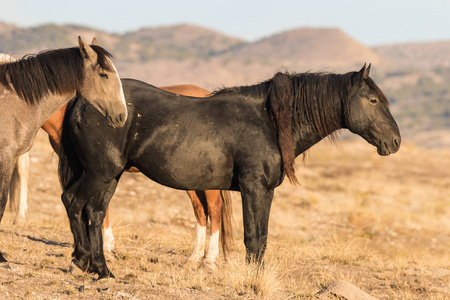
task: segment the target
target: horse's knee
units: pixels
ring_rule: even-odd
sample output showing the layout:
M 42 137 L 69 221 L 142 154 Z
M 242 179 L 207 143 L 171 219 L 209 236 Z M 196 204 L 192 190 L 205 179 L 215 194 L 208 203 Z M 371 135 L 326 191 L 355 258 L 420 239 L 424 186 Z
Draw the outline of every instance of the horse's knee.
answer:
M 70 208 L 75 195 L 76 189 L 73 187 L 71 187 L 63 192 L 61 196 L 61 199 L 66 209 L 66 211 L 69 215 L 69 210 Z

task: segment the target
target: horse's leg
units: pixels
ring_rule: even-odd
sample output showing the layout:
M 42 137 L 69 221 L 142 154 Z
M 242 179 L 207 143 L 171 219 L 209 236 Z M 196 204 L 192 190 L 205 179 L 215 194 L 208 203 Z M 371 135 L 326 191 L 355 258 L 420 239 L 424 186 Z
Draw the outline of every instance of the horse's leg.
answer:
M 204 192 L 206 196 L 207 206 L 211 222 L 210 231 L 210 237 L 209 246 L 206 255 L 205 262 L 204 260 L 205 265 L 212 269 L 216 269 L 216 260 L 219 254 L 219 232 L 221 220 L 221 214 L 223 202 L 220 194 L 220 190 L 208 190 Z
M 264 255 L 267 243 L 268 225 L 270 210 L 274 192 L 273 188 L 269 190 L 260 184 L 251 183 L 243 186 L 241 184 L 241 188 L 243 211 L 244 235 L 244 241 L 247 252 L 246 258 L 249 263 L 254 262 L 261 263 Z
M 9 202 L 9 204 L 11 211 L 13 211 L 17 209 L 17 213 L 18 213 L 18 208 L 20 205 L 20 180 L 18 170 L 18 164 L 17 162 L 14 166 L 12 175 L 10 183 Z
M 86 203 L 84 210 L 86 214 L 86 219 L 91 250 L 91 262 L 89 266 L 89 272 L 97 273 L 99 275 L 99 279 L 106 278 L 114 276 L 107 267 L 104 252 L 102 238 L 102 222 L 104 225 L 104 220 L 108 205 L 116 189 L 120 175 L 116 179 L 110 182 L 105 190 L 97 194 Z
M 0 153 L 0 222 L 2 218 L 6 207 L 10 187 L 10 183 L 15 162 L 13 157 L 9 156 L 7 151 L 2 152 L 4 153 Z M 0 251 L 0 264 L 4 267 L 9 267 L 7 261 L 4 257 Z M 0 149 L 3 150 L 5 149 Z
M 105 214 L 104 220 L 102 225 L 103 233 L 103 249 L 105 253 L 106 254 L 112 258 L 114 258 L 113 252 L 114 244 L 114 236 L 112 231 L 111 224 L 109 218 L 109 207 L 108 207 Z
M 194 209 L 194 213 L 196 218 L 196 228 L 195 239 L 192 253 L 190 257 L 188 258 L 187 263 L 193 267 L 197 268 L 199 264 L 199 261 L 203 258 L 205 251 L 206 230 L 208 213 L 207 214 L 207 209 L 206 198 L 203 192 L 189 191 L 188 190 L 188 194 L 191 200 Z
M 19 157 L 15 166 L 11 182 L 11 190 L 10 201 L 15 203 L 17 195 L 19 198 L 16 216 L 13 223 L 16 224 L 20 224 L 25 222 L 25 216 L 28 209 L 27 200 L 27 193 L 29 172 L 30 160 L 28 152 Z
M 71 230 L 73 234 L 75 247 L 72 257 L 72 263 L 83 271 L 87 271 L 89 265 L 91 254 L 90 246 L 85 223 L 83 219 L 83 208 L 90 198 L 105 188 L 105 183 L 84 173 L 74 185 L 64 192 L 62 198 L 68 212 Z

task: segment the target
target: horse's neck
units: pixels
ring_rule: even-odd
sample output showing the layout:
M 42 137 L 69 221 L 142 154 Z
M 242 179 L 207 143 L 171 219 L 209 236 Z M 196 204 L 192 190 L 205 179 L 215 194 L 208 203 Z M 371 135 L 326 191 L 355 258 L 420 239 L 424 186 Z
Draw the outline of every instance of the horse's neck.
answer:
M 35 136 L 43 124 L 56 112 L 76 95 L 76 92 L 63 95 L 49 95 L 39 100 L 39 102 L 32 105 L 27 104 L 24 100 L 19 98 L 15 92 L 6 89 L 0 85 L 0 115 L 2 122 L 3 139 L 11 137 L 11 142 L 0 144 L 0 151 L 7 149 L 16 157 L 28 151 L 31 147 Z
M 323 139 L 332 135 L 337 131 L 344 128 L 343 124 L 337 128 L 333 131 L 328 133 L 326 137 L 321 136 L 313 127 L 311 124 L 303 124 L 300 126 L 293 126 L 293 140 L 295 149 L 294 149 L 296 157 L 303 153 Z
M 55 94 L 47 96 L 40 100 L 38 104 L 33 105 L 35 110 L 36 122 L 39 127 L 44 127 L 44 123 L 46 126 L 46 131 L 50 132 L 54 129 L 57 130 L 60 125 L 58 125 L 58 119 L 60 119 L 62 110 L 68 102 L 76 96 L 76 91 L 72 91 L 74 92 L 62 95 L 55 95 Z M 49 124 L 45 122 L 50 121 Z M 61 115 L 64 116 L 64 114 Z
M 327 107 L 321 107 L 322 111 L 319 113 L 315 112 L 313 113 L 309 112 L 309 119 L 305 111 L 301 111 L 301 115 L 294 119 L 299 120 L 294 122 L 293 123 L 293 139 L 295 150 L 295 156 L 298 156 L 320 141 L 324 138 L 335 134 L 335 132 L 345 127 L 345 118 L 344 116 L 346 109 L 342 108 L 345 99 L 341 99 L 342 95 L 337 91 L 334 96 L 330 97 L 328 101 L 335 101 L 334 105 L 330 105 Z M 294 124 L 298 122 L 303 122 L 299 124 Z
M 313 130 L 311 125 L 307 125 L 303 124 L 304 125 L 300 128 L 296 128 L 294 131 L 293 135 L 294 145 L 295 149 L 294 149 L 296 157 L 308 150 L 310 148 L 317 143 L 322 140 L 322 138 L 318 133 Z

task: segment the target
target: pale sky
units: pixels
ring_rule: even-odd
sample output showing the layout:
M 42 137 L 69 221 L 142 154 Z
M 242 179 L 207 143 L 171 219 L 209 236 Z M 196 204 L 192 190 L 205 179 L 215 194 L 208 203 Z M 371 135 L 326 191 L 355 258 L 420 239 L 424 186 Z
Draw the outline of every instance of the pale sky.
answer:
M 225 0 L 221 1 L 207 0 L 127 0 L 115 1 L 75 0 L 71 2 L 64 0 L 0 0 L 0 21 L 28 27 L 47 23 L 84 25 L 112 33 L 122 33 L 142 28 L 187 23 L 203 26 L 228 35 L 252 41 L 289 29 L 306 26 L 313 27 L 330 27 L 339 28 L 352 37 L 367 46 L 404 42 L 446 40 L 450 40 L 450 0 L 325 0 L 274 0 L 270 1 L 260 0 Z

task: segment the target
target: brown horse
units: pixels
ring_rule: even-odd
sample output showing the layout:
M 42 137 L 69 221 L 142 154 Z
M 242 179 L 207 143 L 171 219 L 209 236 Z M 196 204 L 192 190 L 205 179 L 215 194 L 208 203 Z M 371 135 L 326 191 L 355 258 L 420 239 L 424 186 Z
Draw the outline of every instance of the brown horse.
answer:
M 221 243 L 225 255 L 229 248 L 229 244 L 232 239 L 231 224 L 231 200 L 229 191 L 211 190 L 207 191 L 187 191 L 193 206 L 196 219 L 196 231 L 193 251 L 187 263 L 196 268 L 199 264 L 204 255 L 205 257 L 204 264 L 212 269 L 216 266 L 216 262 L 219 252 L 219 236 L 221 237 Z M 26 186 L 28 179 L 28 171 L 29 161 L 28 152 L 20 157 L 16 165 L 11 187 L 10 197 L 11 203 L 18 202 L 18 208 L 14 223 L 24 221 L 27 207 Z M 42 129 L 48 134 L 50 143 L 55 152 L 59 153 L 60 147 L 62 123 L 66 109 L 66 104 L 42 125 Z M 181 85 L 164 86 L 160 88 L 173 93 L 187 96 L 198 97 L 205 97 L 210 95 L 209 91 L 194 85 L 185 84 Z M 112 253 L 114 246 L 114 238 L 109 217 L 109 209 L 107 209 L 103 225 L 103 247 L 105 252 L 110 258 L 114 257 Z M 209 247 L 205 256 L 206 231 L 208 215 L 211 222 Z M 132 166 L 127 172 L 138 172 L 140 171 Z M 219 235 L 219 227 L 223 233 Z M 220 226 L 222 218 L 222 226 Z

